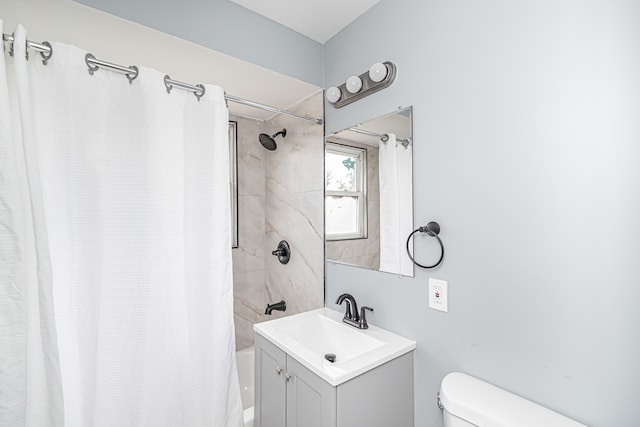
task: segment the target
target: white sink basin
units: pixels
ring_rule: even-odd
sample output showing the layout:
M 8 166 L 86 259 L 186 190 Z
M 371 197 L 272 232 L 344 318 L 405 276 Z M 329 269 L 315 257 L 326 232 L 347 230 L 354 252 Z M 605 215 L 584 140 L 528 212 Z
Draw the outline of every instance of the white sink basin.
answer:
M 343 313 L 326 308 L 322 308 L 254 325 L 254 331 L 266 338 L 332 385 L 336 386 L 352 378 L 378 366 L 415 348 L 415 342 L 369 324 L 369 329 L 361 330 L 342 322 Z M 336 354 L 335 363 L 328 362 L 324 356 L 328 353 Z
M 293 323 L 282 325 L 280 331 L 289 338 L 316 355 L 323 355 L 329 353 L 335 354 L 337 363 L 343 362 L 371 351 L 385 345 L 382 341 L 362 333 L 355 328 L 351 327 L 318 313 L 310 316 L 302 316 Z

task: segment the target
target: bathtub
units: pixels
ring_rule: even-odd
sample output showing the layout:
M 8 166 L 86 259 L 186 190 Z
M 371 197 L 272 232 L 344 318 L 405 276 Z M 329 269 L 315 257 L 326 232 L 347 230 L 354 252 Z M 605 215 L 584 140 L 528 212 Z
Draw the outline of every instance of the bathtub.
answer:
M 254 421 L 254 347 L 250 347 L 236 352 L 236 356 L 243 409 L 243 415 L 244 427 L 253 427 Z

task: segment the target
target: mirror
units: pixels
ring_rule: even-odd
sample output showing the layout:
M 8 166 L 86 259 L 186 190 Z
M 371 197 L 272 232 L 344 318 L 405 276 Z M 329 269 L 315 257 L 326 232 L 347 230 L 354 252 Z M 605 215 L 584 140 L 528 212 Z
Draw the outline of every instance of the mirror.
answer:
M 408 107 L 326 136 L 325 141 L 325 227 L 326 257 L 328 261 L 340 263 L 407 276 L 414 276 L 414 267 L 406 252 L 406 239 L 413 230 L 412 139 L 412 107 Z

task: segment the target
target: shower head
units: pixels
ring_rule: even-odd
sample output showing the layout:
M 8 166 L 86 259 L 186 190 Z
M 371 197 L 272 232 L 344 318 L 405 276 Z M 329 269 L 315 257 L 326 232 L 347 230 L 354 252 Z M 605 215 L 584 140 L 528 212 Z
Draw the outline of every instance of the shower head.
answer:
M 277 145 L 274 139 L 270 136 L 262 132 L 259 136 L 259 140 L 263 147 L 267 149 L 268 150 L 272 151 L 276 149 Z
M 268 134 L 262 133 L 259 136 L 259 140 L 263 147 L 270 151 L 274 151 L 277 147 L 275 140 L 276 136 L 282 135 L 282 137 L 286 137 L 286 133 L 287 133 L 286 129 L 282 129 L 282 130 L 270 136 Z

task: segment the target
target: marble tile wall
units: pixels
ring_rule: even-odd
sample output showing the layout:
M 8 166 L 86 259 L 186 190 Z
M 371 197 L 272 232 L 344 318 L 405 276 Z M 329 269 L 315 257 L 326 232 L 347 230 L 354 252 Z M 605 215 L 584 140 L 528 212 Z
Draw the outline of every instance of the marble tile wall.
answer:
M 232 249 L 234 284 L 234 314 L 236 333 L 236 346 L 239 350 L 253 345 L 253 324 L 262 320 L 264 310 L 266 306 L 265 287 L 265 208 L 266 204 L 265 189 L 265 162 L 266 150 L 258 143 L 258 136 L 263 130 L 264 122 L 238 117 L 230 116 L 230 120 L 237 121 L 238 200 L 238 248 Z
M 375 270 L 379 270 L 380 258 L 380 206 L 378 164 L 379 166 L 378 148 L 369 145 L 359 144 L 354 142 L 349 145 L 367 149 L 367 221 L 368 225 L 367 234 L 367 238 L 350 240 L 330 241 L 326 242 L 326 256 L 327 260 L 335 261 Z M 341 140 L 336 142 L 343 144 L 346 142 Z
M 287 137 L 278 139 L 278 149 L 266 155 L 266 251 L 268 255 L 265 263 L 267 299 L 272 303 L 285 299 L 287 306 L 286 313 L 274 312 L 274 318 L 322 307 L 324 303 L 324 148 L 323 126 L 280 114 L 266 123 L 268 133 L 273 133 L 283 128 L 287 128 Z M 321 92 L 301 102 L 289 110 L 314 117 L 322 117 L 323 100 Z M 288 240 L 292 251 L 291 260 L 285 265 L 279 263 L 276 257 L 270 255 L 280 240 Z
M 265 123 L 238 117 L 229 118 L 238 122 L 238 177 L 239 247 L 233 250 L 234 286 L 234 307 L 237 350 L 253 345 L 253 324 L 263 321 L 324 306 L 324 215 L 323 211 L 324 157 L 323 126 L 284 116 L 277 116 Z M 318 93 L 290 110 L 315 117 L 322 117 L 322 95 Z M 286 138 L 277 137 L 278 150 L 268 151 L 259 144 L 258 135 L 263 132 L 271 134 L 284 128 L 288 129 Z M 292 250 L 291 260 L 284 266 L 271 254 L 280 240 L 288 240 Z M 264 316 L 266 304 L 286 300 L 287 309 L 284 313 L 275 311 L 271 316 Z

